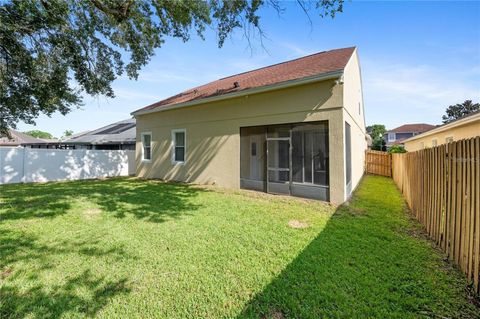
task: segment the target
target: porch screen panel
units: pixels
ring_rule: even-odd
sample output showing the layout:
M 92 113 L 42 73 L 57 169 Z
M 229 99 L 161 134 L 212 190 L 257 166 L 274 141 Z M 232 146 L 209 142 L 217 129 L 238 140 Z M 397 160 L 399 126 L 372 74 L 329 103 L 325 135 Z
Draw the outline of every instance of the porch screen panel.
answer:
M 328 186 L 329 183 L 328 170 L 329 165 L 328 160 L 329 155 L 328 142 L 328 122 L 316 124 L 305 124 L 295 125 L 292 135 L 292 181 L 296 183 L 312 184 L 324 186 Z
M 299 131 L 292 131 L 292 182 L 303 183 L 303 132 Z
M 262 127 L 249 127 L 240 129 L 240 176 L 242 180 L 265 181 L 266 174 L 265 173 L 266 147 L 265 142 L 266 128 Z
M 288 140 L 268 140 L 268 154 L 269 182 L 289 182 L 289 148 L 290 146 Z
M 304 183 L 312 183 L 312 168 L 313 146 L 313 140 L 312 131 L 305 131 L 303 132 L 304 136 L 304 173 L 305 171 L 304 178 Z
M 329 152 L 328 145 L 328 135 L 324 126 L 323 128 L 315 132 L 314 133 L 314 152 L 313 159 L 314 175 L 313 173 L 314 180 L 314 184 L 323 185 L 328 185 L 329 178 L 328 165 L 328 156 Z
M 268 132 L 267 136 L 269 137 L 267 138 L 289 138 L 290 136 L 291 125 L 279 125 L 275 126 L 270 126 L 267 128 Z

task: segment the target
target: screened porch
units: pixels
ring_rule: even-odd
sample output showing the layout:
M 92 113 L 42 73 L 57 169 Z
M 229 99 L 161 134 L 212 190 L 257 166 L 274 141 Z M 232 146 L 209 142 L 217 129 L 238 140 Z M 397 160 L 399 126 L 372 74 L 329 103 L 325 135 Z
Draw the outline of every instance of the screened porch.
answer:
M 300 123 L 264 126 L 244 127 L 240 129 L 241 144 L 240 173 L 241 188 L 261 191 L 276 194 L 290 195 L 329 201 L 329 161 L 328 138 L 328 121 Z

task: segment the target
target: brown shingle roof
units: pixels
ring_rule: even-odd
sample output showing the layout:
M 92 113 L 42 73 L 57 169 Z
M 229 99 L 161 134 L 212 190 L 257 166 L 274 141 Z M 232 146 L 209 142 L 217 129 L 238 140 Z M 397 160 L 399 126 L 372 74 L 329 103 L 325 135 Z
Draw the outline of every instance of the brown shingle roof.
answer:
M 215 96 L 224 95 L 235 92 L 277 84 L 284 82 L 305 78 L 331 72 L 343 70 L 355 49 L 355 47 L 351 47 L 321 52 L 293 60 L 230 76 L 188 90 L 138 110 L 134 112 L 164 108 L 175 104 L 184 103 Z
M 394 133 L 400 133 L 419 132 L 417 133 L 425 132 L 432 129 L 436 127 L 435 125 L 425 124 L 426 123 L 422 123 L 418 124 L 406 124 L 389 131 L 387 132 Z
M 10 130 L 11 139 L 5 136 L 0 138 L 0 145 L 5 146 L 16 146 L 20 145 L 24 143 L 42 143 L 43 141 L 41 140 L 28 135 L 15 130 Z

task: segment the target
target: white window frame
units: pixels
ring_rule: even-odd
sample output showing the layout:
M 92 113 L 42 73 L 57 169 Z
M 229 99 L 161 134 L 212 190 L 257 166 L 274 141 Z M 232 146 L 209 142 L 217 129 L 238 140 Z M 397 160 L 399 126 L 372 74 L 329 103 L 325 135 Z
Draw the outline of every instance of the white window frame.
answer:
M 388 142 L 392 142 L 396 140 L 396 133 L 394 132 L 389 132 L 388 135 Z
M 438 144 L 437 139 L 432 139 L 432 147 L 434 147 L 438 146 Z
M 452 136 L 447 136 L 445 139 L 445 140 L 447 144 L 453 142 L 454 141 L 454 137 Z
M 153 145 L 152 137 L 152 133 L 150 132 L 142 132 L 141 135 L 141 158 L 142 162 L 151 162 L 153 154 L 152 153 L 152 143 Z M 151 136 L 150 137 L 150 159 L 146 159 L 145 157 L 144 148 L 144 137 L 147 135 Z
M 171 156 L 171 160 L 172 164 L 177 165 L 183 165 L 186 163 L 187 153 L 187 138 L 186 129 L 173 129 L 171 132 L 171 149 L 172 147 Z M 184 147 L 183 145 L 184 151 L 184 160 L 182 161 L 176 161 L 175 158 L 175 153 L 176 143 L 175 134 L 177 133 L 184 133 Z

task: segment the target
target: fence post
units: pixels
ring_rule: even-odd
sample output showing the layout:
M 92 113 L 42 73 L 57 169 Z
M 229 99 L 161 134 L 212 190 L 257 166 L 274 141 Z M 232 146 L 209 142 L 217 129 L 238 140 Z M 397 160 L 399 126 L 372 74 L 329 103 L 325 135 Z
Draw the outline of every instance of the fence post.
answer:
M 26 153 L 26 147 L 22 147 L 21 150 L 22 148 L 22 173 L 20 174 L 21 178 L 20 181 L 21 183 L 25 183 L 26 182 L 25 177 L 25 171 L 26 159 L 25 161 Z

